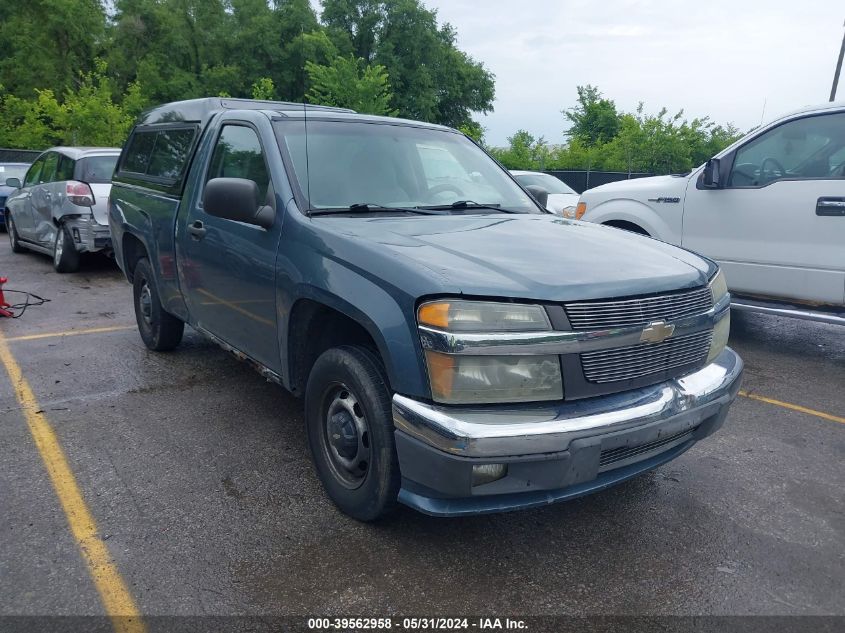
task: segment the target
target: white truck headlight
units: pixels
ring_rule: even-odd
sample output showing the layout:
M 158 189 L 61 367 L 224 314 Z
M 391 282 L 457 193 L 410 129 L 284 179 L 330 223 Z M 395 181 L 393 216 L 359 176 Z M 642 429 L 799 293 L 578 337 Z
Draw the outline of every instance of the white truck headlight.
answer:
M 433 399 L 437 402 L 451 404 L 479 404 L 559 400 L 563 399 L 563 386 L 559 358 L 555 355 L 543 355 L 505 356 L 452 354 L 426 349 L 425 356 Z M 517 332 L 547 331 L 552 329 L 545 310 L 537 305 L 455 300 L 431 302 L 421 305 L 418 311 L 419 325 L 452 333 L 495 333 L 504 334 Z
M 730 313 L 729 308 L 727 312 L 716 324 L 714 328 L 707 360 L 708 364 L 720 355 L 726 346 L 729 338 L 730 326 Z M 714 306 L 728 294 L 728 289 L 724 273 L 720 269 L 709 283 L 709 285 L 713 298 Z
M 563 208 L 561 214 L 564 218 L 571 219 L 575 219 L 576 209 L 576 205 L 571 205 Z

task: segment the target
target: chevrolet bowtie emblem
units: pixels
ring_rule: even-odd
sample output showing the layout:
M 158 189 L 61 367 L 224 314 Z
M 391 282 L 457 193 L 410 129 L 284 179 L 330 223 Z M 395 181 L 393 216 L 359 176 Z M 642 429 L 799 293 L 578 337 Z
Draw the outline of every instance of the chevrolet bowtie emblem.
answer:
M 656 321 L 651 323 L 643 329 L 640 339 L 641 342 L 652 343 L 659 343 L 671 337 L 675 330 L 675 325 L 665 323 L 665 321 Z

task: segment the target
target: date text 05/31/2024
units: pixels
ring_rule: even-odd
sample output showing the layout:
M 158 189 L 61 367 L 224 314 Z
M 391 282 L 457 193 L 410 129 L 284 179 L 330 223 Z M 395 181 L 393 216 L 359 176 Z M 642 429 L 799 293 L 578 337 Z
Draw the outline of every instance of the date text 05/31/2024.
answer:
M 488 617 L 470 618 L 406 617 L 365 618 L 361 617 L 345 618 L 308 618 L 307 625 L 309 629 L 319 631 L 339 631 L 386 630 L 472 630 L 527 630 L 526 621 L 519 619 Z

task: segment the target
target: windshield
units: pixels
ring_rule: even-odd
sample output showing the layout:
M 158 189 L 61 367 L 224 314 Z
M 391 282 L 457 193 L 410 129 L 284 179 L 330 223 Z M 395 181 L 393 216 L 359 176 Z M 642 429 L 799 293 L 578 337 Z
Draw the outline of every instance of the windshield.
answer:
M 462 135 L 448 131 L 399 125 L 341 121 L 309 120 L 306 158 L 305 125 L 300 121 L 285 121 L 276 123 L 279 140 L 291 156 L 296 178 L 309 209 L 344 209 L 354 205 L 413 208 L 418 207 L 448 206 L 457 203 L 469 203 L 461 207 L 465 213 L 475 205 L 490 206 L 483 211 L 494 214 L 498 209 L 524 213 L 542 213 L 536 205 L 489 156 Z
M 110 183 L 114 172 L 116 163 L 118 159 L 119 155 L 107 155 L 103 156 L 91 156 L 80 159 L 77 165 L 77 179 L 83 182 L 95 184 Z
M 5 185 L 7 179 L 12 178 L 16 178 L 22 181 L 30 165 L 21 165 L 17 164 L 13 165 L 7 165 L 0 164 L 0 186 Z
M 540 186 L 550 194 L 572 194 L 577 195 L 577 193 L 562 181 L 554 176 L 547 174 L 514 174 L 515 179 L 524 186 Z

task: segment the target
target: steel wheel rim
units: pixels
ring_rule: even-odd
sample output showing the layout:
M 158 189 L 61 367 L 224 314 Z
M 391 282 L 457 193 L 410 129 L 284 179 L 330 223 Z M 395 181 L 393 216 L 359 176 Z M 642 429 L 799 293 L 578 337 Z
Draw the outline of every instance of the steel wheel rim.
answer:
M 16 244 L 15 234 L 15 230 L 11 215 L 7 215 L 7 229 L 10 245 L 13 249 Z
M 139 295 L 139 305 L 141 316 L 147 326 L 151 326 L 152 322 L 152 294 L 148 283 L 144 280 Z
M 357 489 L 363 484 L 368 475 L 371 464 L 371 437 L 366 417 L 357 397 L 345 384 L 334 384 L 327 390 L 322 411 L 321 442 L 324 454 L 335 479 L 347 489 Z

